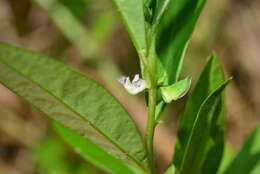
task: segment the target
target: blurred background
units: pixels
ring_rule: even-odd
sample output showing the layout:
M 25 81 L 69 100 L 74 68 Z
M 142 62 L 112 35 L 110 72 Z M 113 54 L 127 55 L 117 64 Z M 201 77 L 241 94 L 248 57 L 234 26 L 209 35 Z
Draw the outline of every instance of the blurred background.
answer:
M 93 78 L 112 92 L 131 114 L 141 130 L 145 129 L 146 114 L 143 96 L 129 96 L 116 81 L 122 75 L 132 76 L 139 72 L 138 58 L 134 48 L 126 32 L 119 14 L 111 0 L 0 0 L 0 41 L 19 46 L 42 53 L 65 63 L 83 73 Z M 206 61 L 207 56 L 213 51 L 218 53 L 226 76 L 233 76 L 233 80 L 226 90 L 226 137 L 228 146 L 234 153 L 239 150 L 245 139 L 260 121 L 260 0 L 209 0 L 204 9 L 190 43 L 181 77 L 192 76 L 194 85 Z M 0 84 L 0 174 L 103 174 L 104 172 L 97 169 L 84 161 L 57 136 L 50 126 L 46 117 L 42 115 L 29 105 Z M 171 159 L 173 151 L 174 141 L 179 119 L 184 107 L 187 97 L 168 106 L 163 115 L 164 123 L 157 128 L 155 143 L 159 171 L 164 170 Z

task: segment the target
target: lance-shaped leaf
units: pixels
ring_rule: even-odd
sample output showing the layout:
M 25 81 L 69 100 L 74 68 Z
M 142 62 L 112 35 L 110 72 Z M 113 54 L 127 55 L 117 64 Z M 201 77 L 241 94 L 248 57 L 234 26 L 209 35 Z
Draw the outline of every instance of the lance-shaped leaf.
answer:
M 145 24 L 144 13 L 143 4 L 143 0 L 113 0 L 122 16 L 125 24 L 133 42 L 139 54 L 143 54 L 143 51 L 146 50 L 146 37 Z
M 168 6 L 171 0 L 158 0 L 157 3 L 157 7 L 155 11 L 153 22 L 153 25 L 157 25 L 153 27 L 157 27 L 157 26 L 160 22 L 162 18 L 163 14 L 164 16 L 165 11 L 167 11 Z
M 33 153 L 34 165 L 37 166 L 36 170 L 34 171 L 40 174 L 72 174 L 70 173 L 77 174 L 96 174 L 102 170 L 98 169 L 92 165 L 88 164 L 79 158 L 74 158 L 74 155 L 72 155 L 71 151 L 57 136 L 49 135 L 42 140 L 38 143 L 36 147 L 34 147 Z
M 248 139 L 243 147 L 239 153 L 231 163 L 225 171 L 224 174 L 259 174 L 260 172 L 260 127 L 258 127 L 252 134 Z
M 147 165 L 146 155 L 146 151 L 142 143 L 141 137 L 134 123 L 125 110 L 105 89 L 89 78 L 58 62 L 50 58 L 15 47 L 4 44 L 0 44 L 0 82 L 33 105 L 39 110 L 51 118 L 80 134 L 96 144 L 109 153 L 126 162 L 145 169 Z
M 224 78 L 223 73 L 215 55 L 214 55 L 209 58 L 208 62 L 203 71 L 186 105 L 185 109 L 184 114 L 181 121 L 180 126 L 178 133 L 176 145 L 175 149 L 174 160 L 173 162 L 179 171 L 183 164 L 185 153 L 189 147 L 190 139 L 193 133 L 195 124 L 199 117 L 202 117 L 206 120 L 211 114 L 206 112 L 199 115 L 199 110 L 202 110 L 202 106 L 203 102 L 205 103 L 206 98 L 216 90 L 224 82 Z M 222 155 L 224 138 L 224 128 L 223 101 L 223 97 L 219 97 L 217 104 L 214 106 L 206 105 L 203 107 L 208 106 L 213 110 L 218 107 L 218 112 L 214 113 L 215 115 L 209 123 L 212 123 L 208 129 L 202 132 L 210 132 L 210 136 L 208 135 L 212 140 L 212 144 L 211 148 L 207 149 L 207 153 L 203 155 L 205 163 L 211 161 L 210 169 L 213 171 L 217 169 Z M 202 170 L 208 170 L 207 165 L 202 165 L 206 168 Z M 214 156 L 214 159 L 211 158 L 211 155 Z
M 50 174 L 61 173 L 70 173 L 75 172 L 71 169 L 76 168 L 72 165 L 76 165 L 71 162 L 71 159 L 68 159 L 68 150 L 64 144 L 55 137 L 54 136 L 50 136 L 48 137 L 47 137 L 42 140 L 38 144 L 34 149 L 33 157 L 35 165 L 37 166 L 37 173 L 42 174 L 46 174 L 46 173 Z
M 108 154 L 107 152 L 103 150 L 87 139 L 79 135 L 65 127 L 61 125 L 56 122 L 53 123 L 55 129 L 57 132 L 65 141 L 67 143 L 78 153 L 85 159 L 87 160 L 96 166 L 112 174 L 123 174 L 121 173 L 128 174 L 135 174 L 128 166 L 121 161 Z
M 223 174 L 223 173 L 231 163 L 234 158 L 235 154 L 234 149 L 231 147 L 230 146 L 228 143 L 225 143 L 224 151 L 222 157 L 220 166 L 217 172 L 217 174 Z
M 188 173 L 197 174 L 201 173 L 206 174 L 214 173 L 218 167 L 220 162 L 221 156 L 223 150 L 222 143 L 218 144 L 223 138 L 220 133 L 223 133 L 223 131 L 219 129 L 223 127 L 222 119 L 223 111 L 223 104 L 221 100 L 221 93 L 229 81 L 227 81 L 222 85 L 215 91 L 205 100 L 201 106 L 196 119 L 192 128 L 192 132 L 188 140 L 187 147 L 186 147 L 180 168 L 180 174 L 190 174 Z M 216 167 L 215 157 L 218 161 L 218 162 Z M 218 148 L 215 147 L 222 147 Z
M 157 52 L 162 63 L 168 75 L 168 84 L 172 84 L 178 80 L 181 70 L 184 56 L 188 41 L 190 38 L 193 31 L 198 18 L 204 5 L 205 0 L 171 0 L 164 15 L 163 14 L 162 20 L 159 26 L 159 32 L 157 44 Z
M 173 164 L 166 170 L 165 174 L 175 174 L 175 166 Z

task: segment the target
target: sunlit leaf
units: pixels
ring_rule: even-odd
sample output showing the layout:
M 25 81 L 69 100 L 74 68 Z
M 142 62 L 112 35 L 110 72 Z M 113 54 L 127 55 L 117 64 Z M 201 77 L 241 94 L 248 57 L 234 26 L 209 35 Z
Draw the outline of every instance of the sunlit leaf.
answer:
M 166 11 L 165 11 L 160 25 L 159 26 L 159 36 L 157 44 L 157 51 L 160 59 L 168 75 L 168 84 L 172 84 L 178 80 L 181 70 L 184 56 L 187 45 L 195 26 L 197 20 L 204 5 L 205 0 L 171 0 L 168 6 Z
M 5 44 L 0 44 L 0 82 L 30 103 L 39 110 L 51 118 L 59 122 L 80 134 L 96 144 L 109 153 L 128 163 L 139 167 L 145 170 L 147 164 L 146 155 L 146 151 L 143 145 L 141 137 L 134 123 L 125 110 L 105 89 L 89 78 L 52 59 L 38 54 Z
M 112 174 L 123 174 L 121 173 L 128 174 L 134 174 L 134 172 L 129 168 L 121 161 L 113 157 L 87 139 L 77 134 L 65 127 L 57 123 L 54 123 L 54 125 L 55 129 L 62 138 L 78 153 L 85 159 L 87 160 L 96 166 L 103 169 L 108 172 Z
M 235 154 L 234 149 L 231 147 L 226 143 L 225 146 L 222 158 L 220 167 L 219 168 L 217 173 L 220 174 L 224 173 L 222 172 L 225 171 L 230 164 L 234 158 Z
M 146 48 L 146 38 L 145 23 L 143 5 L 143 0 L 113 0 L 122 16 L 125 24 L 126 24 L 128 31 L 139 54 L 145 54 L 143 53 Z
M 175 167 L 176 166 L 172 165 L 166 170 L 165 174 L 175 174 Z
M 89 166 L 87 166 L 83 164 L 82 163 L 81 167 L 79 167 L 77 171 L 73 171 L 73 174 L 100 174 L 101 173 L 99 169 L 98 171 L 97 169 L 93 167 L 88 165 Z
M 177 141 L 175 149 L 174 161 L 173 161 L 177 169 L 179 170 L 185 166 L 185 170 L 187 170 L 187 164 L 189 160 L 195 160 L 194 165 L 192 163 L 190 167 L 192 170 L 192 166 L 197 167 L 196 172 L 200 170 L 204 171 L 204 173 L 211 173 L 208 171 L 216 171 L 219 166 L 220 161 L 222 156 L 224 143 L 224 126 L 223 103 L 223 96 L 221 96 L 220 86 L 223 86 L 224 80 L 223 73 L 219 64 L 217 60 L 216 56 L 211 56 L 192 93 L 185 108 L 184 114 L 181 121 L 180 126 L 178 133 Z M 194 152 L 199 153 L 198 156 L 194 156 Z M 190 156 L 185 157 L 188 153 Z M 214 155 L 214 159 L 210 158 Z M 202 146 L 206 149 L 201 149 Z M 204 128 L 203 131 L 199 129 Z M 193 145 L 197 142 L 196 146 Z M 200 140 L 198 143 L 198 139 Z
M 67 158 L 67 150 L 63 144 L 54 137 L 47 137 L 39 143 L 39 145 L 35 148 L 34 153 L 34 159 L 35 164 L 37 167 L 37 172 L 41 174 L 46 174 L 46 173 L 50 174 L 61 173 L 68 174 L 73 171 L 73 165 Z
M 91 174 L 97 174 L 101 171 L 100 170 L 89 164 L 88 164 L 80 158 L 70 152 L 72 151 L 67 148 L 67 147 L 57 136 L 49 135 L 48 135 L 38 143 L 38 145 L 34 148 L 33 153 L 34 164 L 36 167 L 37 165 L 35 173 L 36 172 L 40 174 L 69 174 L 73 173 L 78 174 Z
M 231 163 L 228 167 L 224 173 L 225 174 L 259 174 L 260 172 L 260 127 L 258 127 L 252 134 L 248 139 L 243 147 L 239 153 Z

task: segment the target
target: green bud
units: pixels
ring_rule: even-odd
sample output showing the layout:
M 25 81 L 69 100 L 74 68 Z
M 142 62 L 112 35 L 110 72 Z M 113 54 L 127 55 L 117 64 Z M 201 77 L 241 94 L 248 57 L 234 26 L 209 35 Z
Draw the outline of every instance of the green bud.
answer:
M 190 88 L 191 82 L 191 78 L 184 78 L 186 79 L 177 82 L 169 86 L 162 87 L 160 88 L 163 99 L 166 103 L 169 103 L 174 100 L 175 101 L 181 98 L 187 93 Z

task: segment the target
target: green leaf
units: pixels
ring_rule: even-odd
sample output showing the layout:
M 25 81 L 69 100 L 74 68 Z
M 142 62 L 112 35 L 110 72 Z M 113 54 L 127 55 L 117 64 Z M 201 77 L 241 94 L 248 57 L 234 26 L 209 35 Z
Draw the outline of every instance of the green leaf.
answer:
M 260 172 L 260 126 L 258 126 L 258 127 L 252 134 L 248 139 L 239 153 L 231 163 L 227 169 L 225 170 L 224 174 L 259 174 Z
M 147 165 L 146 152 L 140 135 L 134 123 L 125 110 L 105 89 L 89 78 L 54 60 L 50 58 L 15 47 L 5 44 L 0 44 L 0 82 L 8 88 L 26 100 L 39 110 L 54 120 L 62 124 L 90 140 L 114 156 L 128 163 L 139 167 L 145 170 Z
M 137 50 L 139 54 L 143 55 L 145 50 L 147 49 L 146 46 L 146 38 L 145 23 L 143 5 L 143 0 L 113 0 L 122 16 L 125 24 L 126 24 L 128 31 Z
M 222 158 L 220 167 L 219 168 L 217 173 L 220 174 L 224 173 L 222 172 L 225 171 L 232 161 L 234 159 L 235 155 L 234 149 L 232 147 L 231 148 L 229 144 L 225 144 L 224 150 Z
M 157 51 L 159 58 L 163 65 L 168 75 L 168 80 L 169 80 L 167 84 L 171 84 L 177 81 L 180 74 L 187 45 L 193 31 L 198 18 L 205 3 L 205 0 L 171 0 L 159 26 L 159 31 L 157 45 Z
M 157 0 L 143 0 L 144 2 L 144 9 L 145 21 L 149 23 L 151 23 L 153 19 L 154 12 L 156 8 Z
M 156 9 L 155 11 L 153 25 L 157 25 L 154 27 L 158 27 L 157 26 L 160 22 L 164 13 L 165 13 L 166 10 L 167 12 L 167 8 L 171 0 L 158 0 L 157 4 L 158 4 Z
M 78 170 L 74 171 L 73 170 L 73 174 L 100 174 L 100 171 L 95 168 L 91 166 L 87 166 L 86 168 L 86 165 L 82 164 L 80 168 Z
M 208 130 L 204 129 L 202 133 L 210 133 L 210 135 L 205 136 L 206 140 L 211 139 L 212 144 L 211 148 L 207 149 L 207 153 L 203 155 L 205 164 L 202 170 L 209 171 L 207 170 L 216 171 L 219 165 L 222 154 L 224 141 L 224 126 L 223 103 L 223 97 L 214 97 L 214 102 L 210 100 L 207 96 L 215 94 L 217 89 L 223 84 L 224 80 L 223 73 L 215 55 L 214 55 L 209 58 L 208 62 L 203 71 L 186 105 L 185 109 L 184 114 L 181 121 L 176 144 L 174 158 L 173 163 L 179 171 L 183 164 L 185 156 L 185 152 L 189 148 L 190 138 L 196 132 L 194 127 L 200 123 L 197 121 L 208 121 L 202 118 L 212 118 L 207 122 L 208 126 Z M 209 106 L 209 110 L 213 111 L 217 108 L 219 109 L 213 115 L 205 111 L 205 106 Z M 216 104 L 212 105 L 208 104 L 209 102 L 214 103 Z M 212 167 L 209 170 L 207 167 L 207 166 Z M 199 149 L 194 151 L 200 152 Z M 209 157 L 214 156 L 214 159 Z M 208 161 L 211 165 L 207 164 Z M 206 113 L 202 113 L 203 110 Z
M 48 173 L 49 174 L 62 173 L 67 174 L 73 172 L 73 165 L 67 158 L 67 150 L 63 144 L 54 137 L 50 136 L 41 141 L 34 151 L 34 156 L 35 162 L 37 166 L 37 173 L 44 174 Z
M 234 150 L 230 146 L 226 144 L 224 148 L 224 151 L 222 157 L 221 163 L 217 173 L 220 174 L 222 174 L 227 168 L 231 163 L 233 160 L 235 156 L 235 154 Z
M 35 172 L 41 174 L 72 174 L 70 173 L 81 174 L 85 173 L 83 174 L 96 174 L 101 171 L 90 164 L 86 164 L 86 162 L 79 158 L 78 158 L 73 154 L 71 152 L 65 145 L 57 136 L 49 135 L 44 138 L 44 139 L 40 141 L 36 147 L 33 152 L 34 165 L 37 166 Z
M 67 143 L 78 153 L 85 159 L 87 160 L 96 166 L 103 169 L 108 172 L 112 174 L 123 174 L 121 173 L 128 174 L 135 174 L 134 172 L 121 161 L 115 158 L 97 146 L 87 139 L 77 134 L 65 127 L 59 124 L 54 122 L 54 127 L 57 132 L 65 141 Z
M 222 146 L 223 132 L 222 128 L 223 128 L 222 118 L 223 112 L 223 104 L 221 100 L 221 93 L 227 84 L 228 84 L 229 80 L 222 85 L 205 100 L 201 106 L 194 124 L 192 128 L 192 133 L 189 138 L 187 146 L 184 153 L 183 160 L 181 164 L 180 170 L 180 174 L 190 174 L 188 173 L 197 174 L 201 173 L 206 174 L 214 173 L 218 167 L 221 157 L 223 149 Z M 219 149 L 215 147 L 222 147 Z M 216 164 L 216 159 L 218 160 Z
M 191 82 L 191 78 L 187 78 L 183 80 L 177 82 L 172 85 L 160 88 L 162 95 L 163 98 L 166 103 L 170 103 L 171 101 L 175 100 L 175 101 L 181 98 L 187 93 L 190 88 Z
M 166 170 L 165 174 L 175 174 L 175 170 L 176 172 L 175 168 L 175 167 L 176 166 L 172 165 Z

